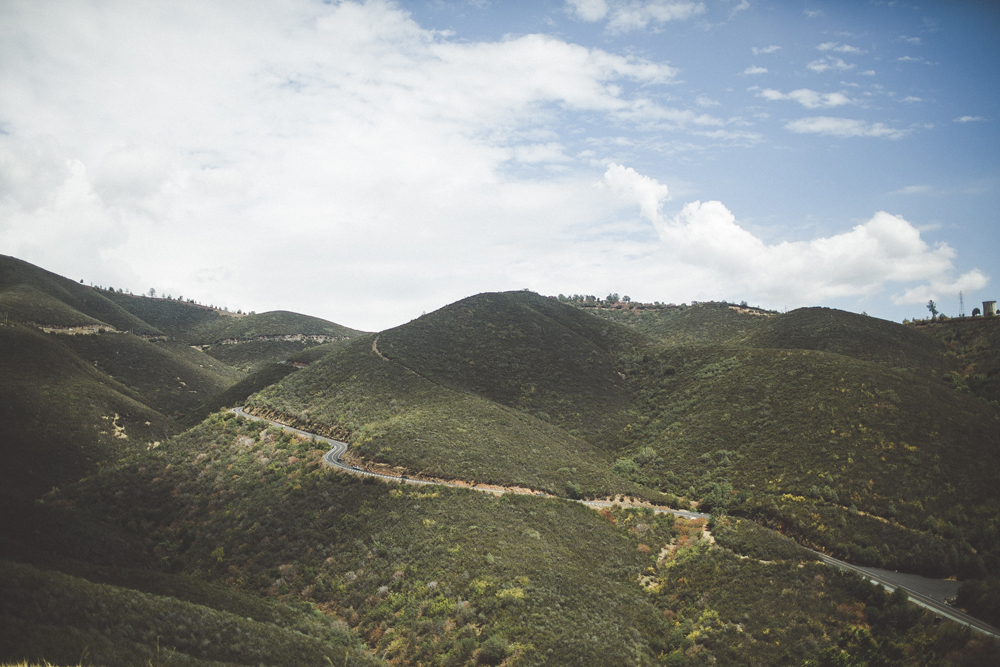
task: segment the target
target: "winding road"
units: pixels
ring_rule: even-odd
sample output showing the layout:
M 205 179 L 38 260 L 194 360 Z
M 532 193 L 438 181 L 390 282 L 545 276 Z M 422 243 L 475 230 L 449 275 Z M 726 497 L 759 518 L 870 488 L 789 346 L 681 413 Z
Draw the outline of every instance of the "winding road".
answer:
M 817 559 L 825 564 L 842 570 L 855 572 L 890 591 L 901 588 L 908 594 L 910 601 L 943 617 L 964 625 L 983 634 L 1000 639 L 1000 630 L 943 602 L 945 598 L 955 596 L 960 585 L 957 581 L 941 580 L 871 568 L 855 566 L 810 549 Z M 325 465 L 355 474 L 374 477 L 401 483 L 429 485 L 433 484 L 457 488 L 464 488 L 501 495 L 505 493 L 512 493 L 549 498 L 557 497 L 541 492 L 503 487 L 483 486 L 473 486 L 466 483 L 450 483 L 446 481 L 416 479 L 405 476 L 394 476 L 370 471 L 342 462 L 341 457 L 348 448 L 347 443 L 304 431 L 284 424 L 247 413 L 240 406 L 230 409 L 232 413 L 250 420 L 266 422 L 283 430 L 327 444 L 331 448 L 322 458 Z M 650 509 L 657 513 L 669 513 L 689 519 L 709 519 L 708 514 L 649 505 L 636 505 Z M 583 504 L 596 510 L 617 504 L 611 501 L 579 500 Z

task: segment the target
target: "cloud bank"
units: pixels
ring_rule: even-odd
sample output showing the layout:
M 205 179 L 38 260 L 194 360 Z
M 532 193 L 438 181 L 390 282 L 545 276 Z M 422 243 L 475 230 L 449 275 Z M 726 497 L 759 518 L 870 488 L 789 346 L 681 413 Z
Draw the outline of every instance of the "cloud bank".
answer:
M 892 301 L 898 304 L 920 304 L 931 298 L 983 289 L 990 279 L 982 272 L 975 269 L 957 277 L 953 262 L 956 252 L 945 243 L 932 247 L 920 238 L 920 231 L 902 217 L 879 211 L 868 221 L 840 234 L 804 241 L 791 241 L 769 244 L 738 224 L 734 215 L 723 203 L 716 201 L 686 203 L 676 215 L 663 216 L 662 205 L 668 198 L 667 187 L 622 165 L 610 163 L 602 181 L 620 198 L 640 207 L 640 215 L 654 225 L 661 243 L 657 259 L 673 266 L 688 265 L 699 277 L 717 285 L 723 283 L 736 293 L 748 293 L 771 303 L 806 304 L 816 300 L 871 296 L 890 288 L 897 292 Z

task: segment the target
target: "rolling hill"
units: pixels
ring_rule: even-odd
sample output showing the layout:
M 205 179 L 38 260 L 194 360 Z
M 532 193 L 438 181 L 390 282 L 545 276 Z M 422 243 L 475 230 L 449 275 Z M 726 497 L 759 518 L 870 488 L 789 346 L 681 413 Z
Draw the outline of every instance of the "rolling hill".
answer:
M 964 598 L 987 610 L 1000 568 L 1000 409 L 993 394 L 1000 318 L 912 327 L 829 309 L 809 308 L 782 314 L 723 303 L 676 306 L 565 302 L 524 291 L 475 295 L 387 331 L 371 335 L 294 313 L 229 314 L 187 302 L 133 296 L 81 285 L 11 258 L 0 258 L 0 308 L 9 318 L 0 329 L 0 438 L 6 463 L 0 496 L 0 659 L 77 661 L 83 649 L 103 664 L 228 664 L 563 665 L 809 664 L 994 665 L 998 644 L 960 631 L 857 578 L 821 564 L 805 545 L 856 563 L 972 580 Z M 466 489 L 384 483 L 325 468 L 319 443 L 216 410 L 244 400 L 248 410 L 349 442 L 349 462 L 398 474 L 524 487 L 556 495 L 490 495 Z M 596 512 L 567 499 L 611 496 L 699 506 L 713 517 L 692 522 L 644 509 L 616 506 Z
M 219 310 L 184 301 L 165 299 L 155 299 L 111 292 L 107 297 L 126 310 L 168 334 L 174 339 L 194 347 L 242 373 L 251 374 L 269 364 L 285 360 L 298 353 L 315 346 L 349 339 L 364 333 L 326 320 L 287 311 L 243 314 Z

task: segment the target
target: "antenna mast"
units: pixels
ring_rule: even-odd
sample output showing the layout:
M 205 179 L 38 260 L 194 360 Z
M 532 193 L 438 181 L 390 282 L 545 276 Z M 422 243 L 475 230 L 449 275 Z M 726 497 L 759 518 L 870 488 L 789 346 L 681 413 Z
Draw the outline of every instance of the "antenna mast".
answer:
M 962 292 L 961 290 L 959 294 L 960 300 L 960 317 L 965 317 L 964 308 L 964 297 Z

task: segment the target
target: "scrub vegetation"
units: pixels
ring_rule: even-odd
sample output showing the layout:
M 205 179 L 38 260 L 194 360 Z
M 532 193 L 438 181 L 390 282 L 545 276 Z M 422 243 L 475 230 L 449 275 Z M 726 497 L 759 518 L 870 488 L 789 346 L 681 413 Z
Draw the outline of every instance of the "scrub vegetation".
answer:
M 1000 408 L 996 395 L 998 317 L 903 325 L 818 307 L 781 314 L 735 304 L 639 305 L 627 299 L 545 298 L 527 291 L 473 296 L 394 329 L 371 335 L 294 313 L 235 314 L 186 301 L 88 287 L 10 258 L 0 258 L 0 410 L 0 440 L 5 458 L 0 496 L 0 659 L 73 664 L 255 664 L 536 665 L 992 665 L 1000 645 L 924 613 L 904 599 L 820 563 L 806 546 L 858 564 L 964 580 L 958 604 L 990 621 L 996 618 L 1000 564 Z M 380 482 L 323 467 L 321 443 L 218 410 L 234 406 L 348 442 L 347 461 L 390 473 L 532 489 L 535 494 L 497 496 L 468 489 Z M 611 498 L 711 511 L 711 520 L 685 521 L 641 507 L 586 508 L 572 499 Z

